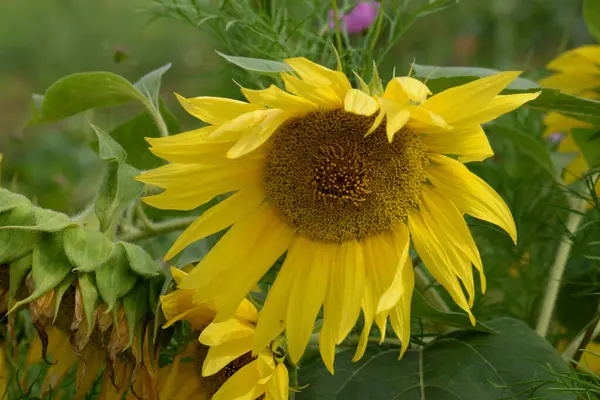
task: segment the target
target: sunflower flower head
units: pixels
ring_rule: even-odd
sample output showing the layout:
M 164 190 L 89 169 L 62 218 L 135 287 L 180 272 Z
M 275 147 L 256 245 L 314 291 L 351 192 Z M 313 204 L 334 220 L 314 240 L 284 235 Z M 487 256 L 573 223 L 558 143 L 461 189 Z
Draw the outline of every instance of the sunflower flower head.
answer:
M 178 320 L 184 320 L 189 322 L 195 332 L 199 334 L 198 342 L 189 344 L 185 351 L 192 354 L 198 374 L 195 380 L 201 388 L 202 395 L 215 400 L 227 400 L 241 398 L 249 398 L 254 399 L 264 395 L 265 400 L 284 400 L 288 398 L 288 373 L 277 345 L 269 345 L 256 354 L 252 353 L 258 313 L 254 305 L 245 299 L 240 304 L 232 318 L 219 322 L 209 322 L 216 315 L 215 310 L 202 303 L 197 303 L 194 299 L 194 290 L 186 289 L 178 289 L 173 292 L 160 298 L 167 321 L 166 327 Z M 180 282 L 188 275 L 184 272 L 173 268 L 172 270 L 175 281 Z
M 164 209 L 192 210 L 220 194 L 234 193 L 201 215 L 176 241 L 165 258 L 170 259 L 191 243 L 231 226 L 224 236 L 179 285 L 181 289 L 192 290 L 194 305 L 209 304 L 216 310 L 214 326 L 230 321 L 247 295 L 283 253 L 287 255 L 260 313 L 252 335 L 252 354 L 259 355 L 285 330 L 289 355 L 297 363 L 306 349 L 316 319 L 323 308 L 323 322 L 318 339 L 322 358 L 332 373 L 335 348 L 351 331 L 362 311 L 364 326 L 355 359 L 362 357 L 372 325 L 377 324 L 384 339 L 388 318 L 405 351 L 410 340 L 410 304 L 414 283 L 413 266 L 408 253 L 411 241 L 428 270 L 474 322 L 470 309 L 475 295 L 473 265 L 480 273 L 482 292 L 486 287 L 480 255 L 463 217 L 464 213 L 500 226 L 517 242 L 516 228 L 508 207 L 492 188 L 466 168 L 465 162 L 484 160 L 494 154 L 481 125 L 537 97 L 538 93 L 499 95 L 502 90 L 520 74 L 516 72 L 498 73 L 433 95 L 425 84 L 411 76 L 392 79 L 381 94 L 353 88 L 345 74 L 320 66 L 302 57 L 284 60 L 294 71 L 281 74 L 286 90 L 273 86 L 263 90 L 241 89 L 248 102 L 212 97 L 178 98 L 186 110 L 209 126 L 165 138 L 148 139 L 153 153 L 171 163 L 140 175 L 139 180 L 162 188 L 165 192 L 145 198 L 147 204 Z
M 596 100 L 600 98 L 600 49 L 600 45 L 587 45 L 570 50 L 560 55 L 548 64 L 546 68 L 553 72 L 551 75 L 539 81 L 540 85 L 560 90 L 568 94 Z M 567 153 L 576 153 L 575 158 L 565 167 L 564 180 L 568 184 L 579 179 L 589 171 L 589 166 L 571 134 L 573 129 L 580 128 L 591 128 L 593 124 L 554 112 L 550 112 L 544 117 L 545 130 L 544 137 L 550 138 L 558 134 L 563 136 L 557 151 Z M 600 183 L 595 190 L 600 194 Z

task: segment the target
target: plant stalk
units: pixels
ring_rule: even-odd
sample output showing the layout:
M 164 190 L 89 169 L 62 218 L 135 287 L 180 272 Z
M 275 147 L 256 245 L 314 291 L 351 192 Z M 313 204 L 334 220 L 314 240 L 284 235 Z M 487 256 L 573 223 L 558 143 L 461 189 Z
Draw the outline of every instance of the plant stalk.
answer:
M 572 238 L 577 230 L 582 220 L 587 202 L 585 198 L 579 198 L 571 197 L 569 201 L 571 208 L 574 211 L 569 215 L 566 226 L 567 231 L 564 235 L 558 248 L 553 266 L 551 267 L 549 280 L 538 321 L 536 328 L 536 332 L 543 337 L 547 335 L 552 319 L 553 313 L 559 292 L 564 272 L 573 244 Z
M 452 311 L 445 301 L 438 292 L 435 287 L 432 286 L 431 282 L 427 276 L 421 268 L 415 263 L 414 267 L 415 277 L 415 286 L 431 304 L 438 308 L 440 311 L 447 312 Z
M 153 223 L 151 228 L 148 228 L 131 232 L 126 232 L 118 238 L 120 241 L 133 242 L 152 237 L 172 232 L 184 230 L 198 218 L 196 217 L 186 217 L 184 218 L 180 218 L 158 223 Z

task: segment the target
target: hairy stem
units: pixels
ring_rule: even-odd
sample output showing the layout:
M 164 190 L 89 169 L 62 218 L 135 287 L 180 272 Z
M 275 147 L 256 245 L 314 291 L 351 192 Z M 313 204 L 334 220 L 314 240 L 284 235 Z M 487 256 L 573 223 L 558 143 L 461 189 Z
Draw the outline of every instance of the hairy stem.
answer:
M 569 201 L 572 211 L 568 218 L 566 226 L 566 231 L 558 248 L 553 266 L 551 267 L 549 280 L 538 321 L 536 328 L 536 332 L 543 337 L 547 335 L 552 319 L 553 312 L 555 307 L 564 272 L 573 244 L 573 237 L 581 222 L 587 201 L 583 198 L 579 198 L 571 197 Z
M 423 294 L 425 298 L 441 311 L 446 312 L 451 312 L 450 308 L 445 301 L 441 296 L 435 287 L 432 286 L 431 282 L 427 276 L 422 269 L 418 267 L 418 262 L 413 262 L 414 266 L 415 278 L 415 287 Z
M 157 223 L 153 223 L 151 228 L 146 228 L 146 229 L 123 233 L 118 239 L 122 241 L 133 242 L 148 238 L 186 229 L 189 225 L 197 219 L 197 217 L 186 217 Z

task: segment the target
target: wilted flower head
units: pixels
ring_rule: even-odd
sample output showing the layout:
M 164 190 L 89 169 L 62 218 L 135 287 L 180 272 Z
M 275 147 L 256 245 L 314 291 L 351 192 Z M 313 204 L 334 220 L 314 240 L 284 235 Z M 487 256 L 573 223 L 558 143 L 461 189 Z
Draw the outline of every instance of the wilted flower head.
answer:
M 342 13 L 338 14 L 341 29 L 346 29 L 349 34 L 355 34 L 360 33 L 368 29 L 375 20 L 379 12 L 380 3 L 373 1 L 369 1 L 365 2 L 360 2 L 349 14 L 345 15 Z M 329 13 L 329 25 L 330 29 L 335 29 L 334 12 L 332 8 Z

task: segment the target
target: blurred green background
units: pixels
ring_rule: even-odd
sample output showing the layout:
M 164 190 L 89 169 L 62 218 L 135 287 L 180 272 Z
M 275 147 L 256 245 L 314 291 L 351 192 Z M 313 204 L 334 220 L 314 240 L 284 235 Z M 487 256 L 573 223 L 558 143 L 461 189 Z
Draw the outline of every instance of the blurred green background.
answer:
M 58 124 L 22 129 L 30 115 L 30 101 L 32 93 L 41 93 L 56 80 L 68 74 L 85 71 L 106 70 L 120 74 L 134 81 L 147 72 L 171 61 L 173 67 L 164 77 L 162 91 L 168 105 L 186 128 L 193 122 L 180 111 L 172 93 L 176 91 L 188 96 L 199 95 L 225 95 L 237 89 L 226 67 L 214 52 L 215 45 L 210 36 L 196 27 L 174 19 L 155 17 L 149 10 L 153 5 L 152 0 L 0 0 L 0 152 L 4 154 L 2 179 L 5 185 L 35 198 L 40 205 L 72 213 L 79 211 L 94 193 L 99 161 L 82 143 L 88 143 L 84 119 L 77 118 Z M 571 0 L 463 0 L 456 5 L 417 21 L 388 57 L 383 69 L 389 71 L 395 65 L 401 73 L 407 72 L 409 63 L 415 60 L 420 64 L 466 65 L 537 70 L 565 47 L 591 41 L 580 15 L 580 2 Z M 108 130 L 122 120 L 122 114 L 138 110 L 119 110 L 101 111 L 101 126 Z M 391 14 L 399 2 L 386 1 L 386 8 Z M 426 0 L 411 0 L 411 3 L 424 3 Z

